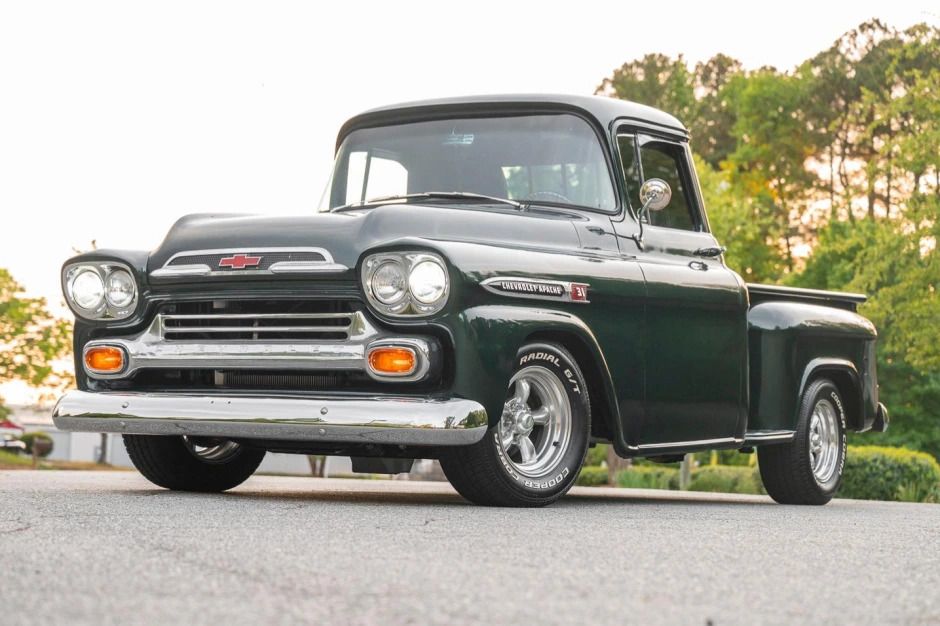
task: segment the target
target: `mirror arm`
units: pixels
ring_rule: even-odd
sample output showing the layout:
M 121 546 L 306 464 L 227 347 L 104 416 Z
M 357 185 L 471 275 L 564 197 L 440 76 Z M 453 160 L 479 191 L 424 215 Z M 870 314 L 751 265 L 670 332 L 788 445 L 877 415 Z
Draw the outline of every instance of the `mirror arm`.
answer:
M 645 249 L 643 241 L 644 229 L 644 217 L 648 214 L 649 206 L 652 201 L 652 198 L 642 206 L 638 213 L 638 219 L 639 231 L 632 236 L 632 237 L 641 252 Z

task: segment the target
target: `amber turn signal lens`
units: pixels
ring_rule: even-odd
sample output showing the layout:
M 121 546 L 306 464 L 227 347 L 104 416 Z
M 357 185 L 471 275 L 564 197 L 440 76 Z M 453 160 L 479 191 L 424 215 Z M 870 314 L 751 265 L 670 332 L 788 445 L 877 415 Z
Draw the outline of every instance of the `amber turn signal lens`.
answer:
M 372 350 L 369 355 L 369 363 L 370 367 L 375 373 L 383 375 L 406 375 L 410 374 L 415 370 L 416 364 L 416 358 L 415 353 L 411 348 L 395 347 L 380 347 Z
M 96 373 L 116 373 L 121 371 L 124 367 L 124 353 L 122 349 L 111 346 L 100 346 L 90 348 L 85 352 L 84 359 L 85 364 L 89 371 Z

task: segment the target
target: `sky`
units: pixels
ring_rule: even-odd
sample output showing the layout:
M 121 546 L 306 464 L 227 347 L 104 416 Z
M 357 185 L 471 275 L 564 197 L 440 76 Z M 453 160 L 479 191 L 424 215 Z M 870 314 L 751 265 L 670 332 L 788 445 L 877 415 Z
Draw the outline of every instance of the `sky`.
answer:
M 313 212 L 329 175 L 336 133 L 344 119 L 373 106 L 417 99 L 479 93 L 535 92 L 589 94 L 617 66 L 651 51 L 683 56 L 693 63 L 723 51 L 753 68 L 768 64 L 787 70 L 828 46 L 845 31 L 874 16 L 900 29 L 917 22 L 940 23 L 940 11 L 935 2 L 719 2 L 489 2 L 224 2 L 30 2 L 0 2 L 0 267 L 8 268 L 29 294 L 46 297 L 56 314 L 67 315 L 59 289 L 59 268 L 75 249 L 98 247 L 152 250 L 175 220 L 186 213 L 218 210 L 272 214 Z

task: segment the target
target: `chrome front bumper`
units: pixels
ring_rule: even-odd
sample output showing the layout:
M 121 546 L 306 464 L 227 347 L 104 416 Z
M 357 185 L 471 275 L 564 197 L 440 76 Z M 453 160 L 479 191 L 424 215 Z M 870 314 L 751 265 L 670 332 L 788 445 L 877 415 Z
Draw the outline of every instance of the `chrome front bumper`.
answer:
M 480 441 L 487 429 L 486 411 L 478 402 L 464 399 L 434 399 L 387 397 L 362 398 L 222 396 L 202 394 L 159 394 L 71 391 L 60 399 L 54 410 L 53 419 L 57 428 L 67 431 L 105 432 L 153 435 L 184 435 L 229 438 L 245 438 L 313 442 L 443 446 L 469 445 Z

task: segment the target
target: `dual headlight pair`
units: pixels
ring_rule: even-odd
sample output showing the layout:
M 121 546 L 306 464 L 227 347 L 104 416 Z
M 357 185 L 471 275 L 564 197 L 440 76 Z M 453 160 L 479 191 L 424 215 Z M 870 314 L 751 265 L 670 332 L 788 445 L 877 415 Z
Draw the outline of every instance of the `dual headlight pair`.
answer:
M 64 270 L 63 281 L 64 291 L 69 304 L 76 314 L 88 319 L 122 319 L 131 315 L 135 310 L 138 298 L 138 289 L 136 281 L 128 267 L 119 263 L 104 261 L 71 265 Z
M 372 255 L 366 258 L 362 266 L 362 280 L 365 293 L 372 306 L 380 312 L 392 316 L 423 316 L 439 312 L 446 303 L 449 292 L 449 281 L 446 266 L 442 258 L 434 254 L 423 252 L 389 252 Z
M 368 256 L 362 266 L 362 279 L 365 293 L 373 307 L 382 313 L 392 316 L 423 316 L 439 312 L 446 303 L 449 292 L 448 273 L 443 259 L 435 254 L 420 252 L 389 252 Z M 105 261 L 70 265 L 64 270 L 63 285 L 68 303 L 76 314 L 87 319 L 124 319 L 134 312 L 138 299 L 138 286 L 129 268 L 121 263 Z

